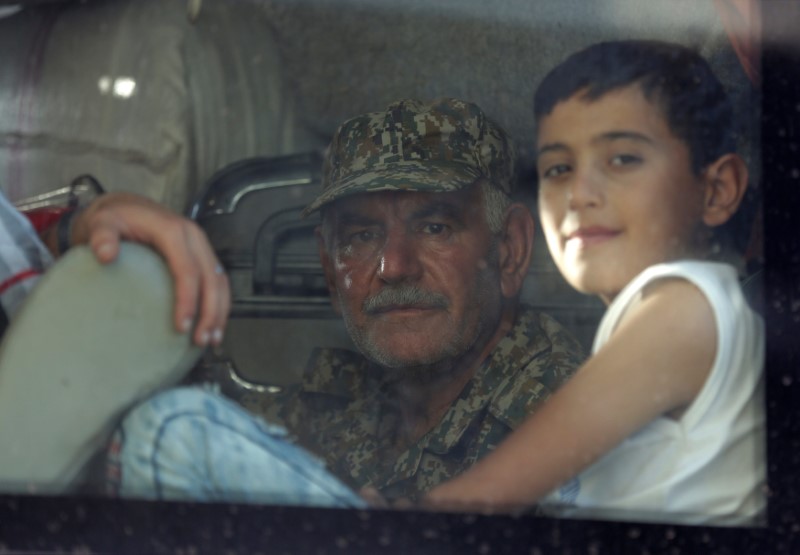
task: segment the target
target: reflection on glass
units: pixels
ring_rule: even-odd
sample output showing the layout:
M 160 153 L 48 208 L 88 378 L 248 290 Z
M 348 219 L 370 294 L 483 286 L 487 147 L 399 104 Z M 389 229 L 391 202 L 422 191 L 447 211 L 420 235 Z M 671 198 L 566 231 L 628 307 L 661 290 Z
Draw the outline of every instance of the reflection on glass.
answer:
M 477 3 L 463 12 L 446 13 L 461 34 L 441 34 L 432 57 L 409 48 L 410 71 L 386 56 L 384 38 L 413 31 L 395 28 L 364 2 L 341 2 L 339 8 L 358 9 L 364 20 L 341 21 L 320 2 L 302 1 L 303 9 L 278 0 L 263 6 L 287 30 L 279 36 L 287 73 L 269 72 L 270 80 L 287 83 L 304 109 L 296 125 L 313 137 L 303 144 L 282 145 L 262 154 L 301 153 L 221 166 L 193 213 L 207 232 L 231 282 L 234 305 L 223 353 L 209 354 L 186 381 L 209 383 L 245 411 L 210 393 L 191 388 L 163 394 L 134 410 L 111 440 L 107 460 L 86 470 L 87 484 L 106 481 L 116 496 L 360 507 L 362 487 L 371 503 L 420 502 L 430 489 L 465 472 L 494 449 L 572 375 L 589 350 L 604 304 L 570 290 L 547 251 L 541 224 L 517 209 L 505 243 L 496 238 L 511 201 L 482 184 L 473 189 L 463 186 L 479 175 L 490 182 L 508 180 L 515 170 L 530 176 L 535 162 L 542 182 L 569 172 L 572 162 L 557 159 L 568 140 L 553 140 L 543 152 L 535 152 L 530 98 L 545 72 L 579 46 L 616 34 L 671 39 L 675 29 L 657 25 L 667 13 L 708 40 L 700 45 L 736 86 L 737 112 L 746 116 L 753 89 L 746 76 L 758 79 L 757 48 L 749 31 L 720 26 L 714 4 L 731 10 L 732 3 L 707 2 L 694 25 L 684 20 L 695 12 L 656 2 L 650 18 L 629 0 L 615 0 L 588 7 L 580 1 L 512 3 L 520 18 L 489 15 Z M 425 161 L 443 153 L 457 160 L 464 142 L 433 150 L 426 134 L 438 126 L 456 126 L 428 113 L 429 126 L 392 133 L 427 109 L 394 103 L 390 112 L 407 116 L 386 132 L 387 142 L 365 141 L 363 148 L 343 151 L 324 178 L 326 185 L 361 171 L 344 197 L 331 193 L 321 202 L 320 158 L 305 152 L 324 146 L 338 124 L 357 114 L 383 108 L 398 97 L 438 98 L 454 95 L 478 100 L 485 113 L 466 102 L 447 107 L 450 113 L 468 113 L 458 124 L 487 137 L 488 150 L 502 160 L 465 157 L 481 166 L 457 176 L 432 173 L 410 162 L 401 177 L 381 175 L 383 191 L 360 194 L 380 180 L 368 172 L 371 154 L 387 165 L 403 146 L 423 137 L 413 156 Z M 188 165 L 250 158 L 255 152 L 235 145 L 227 151 L 209 139 L 220 126 L 198 124 L 184 146 Z M 627 147 L 612 158 L 615 171 L 625 171 L 642 162 L 641 146 L 650 139 L 624 131 L 607 142 Z M 200 118 L 239 107 L 202 101 L 203 71 L 189 66 L 187 83 Z M 126 100 L 138 92 L 133 77 L 105 75 L 96 80 L 100 94 Z M 755 191 L 758 185 L 756 121 L 743 124 L 742 137 Z M 240 79 L 221 79 L 213 85 L 229 91 L 252 86 L 247 78 L 266 77 L 252 64 L 227 64 L 245 70 Z M 421 33 L 408 42 L 423 45 L 439 34 L 440 22 L 417 5 Z M 743 270 L 758 297 L 760 245 L 753 241 Z M 533 200 L 533 179 L 524 180 L 504 191 L 530 208 L 543 208 Z M 597 512 L 593 517 L 671 520 L 669 515 L 623 512 Z M 540 41 L 555 21 L 563 22 L 564 48 Z M 558 491 L 562 502 L 577 499 L 581 491 L 570 477 Z M 279 472 L 264 454 L 279 449 L 289 463 Z M 603 240 L 602 221 L 580 239 L 586 244 Z M 291 107 L 266 105 L 252 109 L 281 118 Z M 322 459 L 325 469 L 288 444 L 298 444 Z M 498 507 L 538 513 L 531 501 Z M 205 8 L 194 24 L 200 30 L 212 20 Z M 511 143 L 517 143 L 517 170 L 510 169 Z M 137 464 L 144 460 L 176 464 L 171 468 Z M 319 31 L 320 44 L 306 40 L 311 28 Z M 216 489 L 208 487 L 207 469 L 214 469 Z M 499 120 L 513 141 L 487 121 Z M 671 226 L 653 216 L 642 224 Z M 504 273 L 497 267 L 501 259 L 514 267 Z M 337 42 L 320 30 L 331 24 Z M 146 115 L 159 122 L 159 105 Z M 318 78 L 309 66 L 331 71 Z M 177 413 L 194 415 L 189 422 L 175 417 Z M 742 22 L 725 10 L 723 20 Z M 626 107 L 642 99 L 624 97 Z M 353 123 L 351 139 L 362 130 Z M 238 199 L 223 210 L 225 198 Z
M 102 94 L 106 95 L 111 94 L 116 97 L 121 98 L 129 98 L 135 93 L 136 87 L 136 82 L 133 78 L 127 77 L 120 77 L 114 78 L 107 76 L 103 76 L 98 81 L 98 88 Z

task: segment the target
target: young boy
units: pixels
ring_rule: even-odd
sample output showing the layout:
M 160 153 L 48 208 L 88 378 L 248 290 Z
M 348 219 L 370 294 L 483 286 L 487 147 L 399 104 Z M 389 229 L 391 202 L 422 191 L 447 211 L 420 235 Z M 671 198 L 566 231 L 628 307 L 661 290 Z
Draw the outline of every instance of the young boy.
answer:
M 493 452 L 466 473 L 432 490 L 424 501 L 427 506 L 449 509 L 509 509 L 541 502 L 544 507 L 574 507 L 560 514 L 720 524 L 752 523 L 764 513 L 765 459 L 763 391 L 763 323 L 744 300 L 733 265 L 710 261 L 711 254 L 725 252 L 724 237 L 715 231 L 730 221 L 742 201 L 749 175 L 735 148 L 731 106 L 721 86 L 702 57 L 682 46 L 646 41 L 623 41 L 597 44 L 570 57 L 547 76 L 535 96 L 540 216 L 549 248 L 561 273 L 576 290 L 597 295 L 609 306 L 595 338 L 592 356 L 569 382 Z

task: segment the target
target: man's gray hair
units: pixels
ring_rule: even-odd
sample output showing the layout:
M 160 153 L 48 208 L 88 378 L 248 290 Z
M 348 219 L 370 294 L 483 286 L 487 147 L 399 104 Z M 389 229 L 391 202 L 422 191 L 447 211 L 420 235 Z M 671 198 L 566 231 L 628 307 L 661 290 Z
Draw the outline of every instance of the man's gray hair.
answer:
M 486 180 L 481 180 L 480 184 L 486 220 L 491 233 L 496 236 L 500 235 L 503 231 L 505 220 L 505 213 L 507 209 L 511 204 L 511 200 L 509 196 Z

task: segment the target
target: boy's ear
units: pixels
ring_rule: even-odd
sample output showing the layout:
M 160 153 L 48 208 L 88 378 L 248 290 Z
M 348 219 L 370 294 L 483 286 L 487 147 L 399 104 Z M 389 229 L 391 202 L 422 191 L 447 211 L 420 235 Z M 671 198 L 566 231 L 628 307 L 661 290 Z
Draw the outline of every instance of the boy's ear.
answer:
M 318 251 L 326 282 L 329 291 L 332 307 L 337 314 L 341 314 L 335 279 L 333 269 L 333 263 L 330 257 L 320 225 L 315 228 L 315 234 L 317 241 Z
M 740 155 L 730 153 L 722 156 L 707 167 L 704 173 L 705 183 L 705 198 L 703 216 L 703 221 L 709 228 L 721 225 L 728 221 L 737 210 L 744 196 L 748 183 L 749 174 L 746 165 Z
M 528 208 L 519 203 L 514 203 L 506 209 L 503 232 L 500 240 L 499 255 L 499 265 L 501 281 L 501 293 L 506 298 L 513 298 L 520 292 L 524 280 L 527 274 L 532 255 L 532 249 L 535 226 L 533 216 Z

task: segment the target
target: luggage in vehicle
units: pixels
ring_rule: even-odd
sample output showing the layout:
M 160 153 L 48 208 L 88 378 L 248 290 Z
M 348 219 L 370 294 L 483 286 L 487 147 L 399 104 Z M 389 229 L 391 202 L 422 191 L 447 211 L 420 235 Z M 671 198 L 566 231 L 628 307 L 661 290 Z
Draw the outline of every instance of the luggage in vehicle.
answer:
M 260 389 L 279 387 L 299 380 L 311 350 L 315 347 L 351 346 L 342 321 L 332 310 L 313 231 L 320 221 L 318 213 L 303 219 L 299 214 L 317 195 L 320 189 L 321 156 L 317 151 L 282 157 L 246 159 L 226 166 L 211 177 L 203 194 L 192 207 L 190 215 L 206 232 L 229 277 L 232 294 L 232 308 L 223 348 L 222 369 L 217 370 L 223 380 L 232 379 L 239 387 Z

